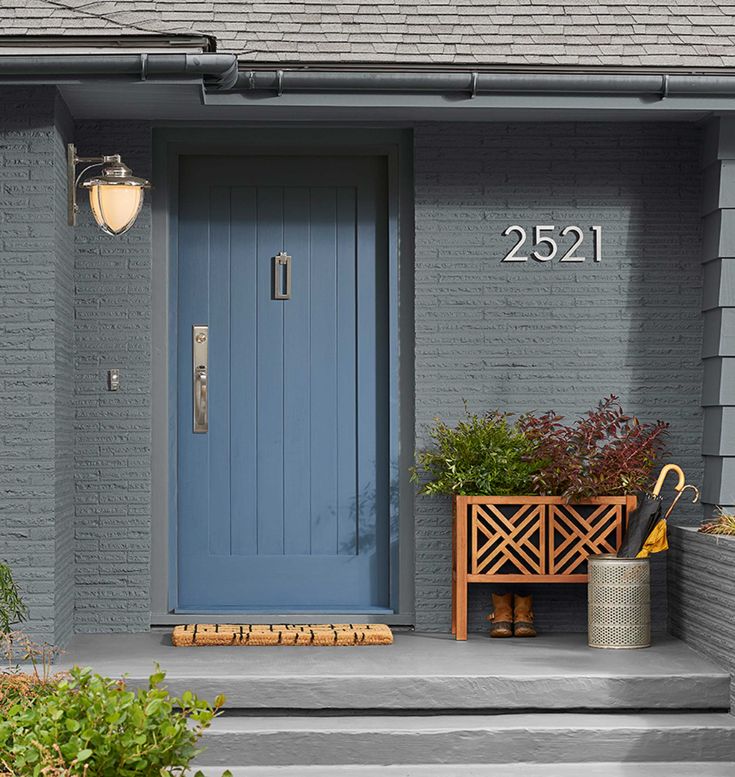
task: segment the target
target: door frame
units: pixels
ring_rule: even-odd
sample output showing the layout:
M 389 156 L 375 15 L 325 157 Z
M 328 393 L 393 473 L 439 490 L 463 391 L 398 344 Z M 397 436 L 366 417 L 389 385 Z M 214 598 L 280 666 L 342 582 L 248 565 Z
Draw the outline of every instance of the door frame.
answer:
M 390 395 L 391 482 L 397 481 L 397 499 L 391 499 L 390 591 L 393 615 L 360 616 L 360 620 L 410 626 L 415 623 L 414 491 L 409 481 L 409 469 L 413 461 L 415 437 L 414 422 L 415 414 L 414 367 L 413 154 L 411 130 L 401 129 L 304 125 L 260 127 L 189 125 L 158 126 L 153 129 L 153 169 L 155 186 L 152 197 L 152 427 L 151 470 L 152 489 L 151 552 L 151 626 L 200 621 L 208 613 L 175 614 L 177 586 L 177 440 L 176 431 L 177 405 L 175 389 L 177 292 L 176 277 L 178 241 L 178 176 L 180 157 L 191 154 L 326 155 L 366 155 L 386 158 L 388 175 L 389 328 L 397 333 L 390 350 Z M 246 622 L 310 622 L 319 613 L 232 613 L 227 614 L 227 620 Z M 342 614 L 329 614 L 335 621 Z

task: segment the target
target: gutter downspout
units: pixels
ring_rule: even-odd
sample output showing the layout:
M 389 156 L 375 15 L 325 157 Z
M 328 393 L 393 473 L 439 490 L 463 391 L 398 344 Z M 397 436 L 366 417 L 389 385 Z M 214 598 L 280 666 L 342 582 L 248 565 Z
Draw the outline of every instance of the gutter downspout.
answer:
M 314 71 L 301 69 L 297 70 L 252 70 L 240 73 L 234 87 L 234 91 L 253 92 L 270 92 L 280 96 L 284 93 L 339 92 L 460 94 L 469 98 L 487 94 L 529 94 L 630 95 L 649 96 L 661 99 L 671 96 L 735 96 L 735 75 L 656 74 L 556 74 L 465 72 L 420 72 Z
M 41 83 L 55 84 L 99 79 L 132 80 L 161 80 L 185 77 L 201 77 L 205 88 L 216 90 L 232 89 L 236 86 L 238 71 L 237 57 L 233 54 L 202 53 L 198 54 L 137 54 L 103 55 L 0 55 L 0 84 Z

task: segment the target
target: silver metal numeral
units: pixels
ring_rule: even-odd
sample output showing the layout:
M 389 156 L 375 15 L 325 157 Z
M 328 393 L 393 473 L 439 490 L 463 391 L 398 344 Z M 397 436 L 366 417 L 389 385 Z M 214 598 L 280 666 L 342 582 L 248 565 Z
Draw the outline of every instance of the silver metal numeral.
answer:
M 532 227 L 534 245 L 529 257 L 539 262 L 548 262 L 556 257 L 559 247 L 556 240 L 548 233 L 554 233 L 556 227 L 552 225 L 536 225 Z M 580 247 L 584 241 L 584 231 L 582 227 L 575 225 L 569 225 L 560 229 L 559 233 L 562 238 L 570 234 L 575 237 L 572 246 L 560 257 L 559 262 L 584 262 L 586 257 L 575 253 Z M 527 240 L 527 231 L 521 225 L 513 225 L 508 227 L 502 232 L 503 236 L 517 235 L 517 243 L 506 253 L 501 262 L 526 262 L 529 256 L 518 254 Z M 602 226 L 596 225 L 589 227 L 594 239 L 593 248 L 593 260 L 599 263 L 602 259 Z M 538 247 L 543 247 L 544 251 L 540 252 Z

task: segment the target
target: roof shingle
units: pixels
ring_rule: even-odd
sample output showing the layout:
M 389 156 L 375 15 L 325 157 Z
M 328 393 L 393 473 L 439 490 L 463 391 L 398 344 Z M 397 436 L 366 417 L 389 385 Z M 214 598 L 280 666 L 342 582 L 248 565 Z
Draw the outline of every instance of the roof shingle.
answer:
M 735 67 L 735 2 L 705 0 L 665 5 L 636 0 L 625 2 L 612 0 L 596 6 L 587 0 L 494 2 L 484 0 L 364 2 L 360 0 L 342 3 L 319 0 L 257 0 L 253 2 L 223 0 L 0 0 L 1 35 L 123 35 L 192 33 L 216 37 L 219 52 L 237 53 L 244 62 L 315 63 L 382 63 L 556 65 Z

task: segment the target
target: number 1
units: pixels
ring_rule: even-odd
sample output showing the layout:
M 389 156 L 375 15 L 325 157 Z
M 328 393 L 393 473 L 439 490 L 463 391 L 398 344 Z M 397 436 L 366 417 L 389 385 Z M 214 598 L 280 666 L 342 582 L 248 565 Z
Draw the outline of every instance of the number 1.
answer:
M 602 258 L 602 226 L 592 226 L 591 229 L 594 235 L 594 251 L 593 258 L 595 262 L 600 262 Z

